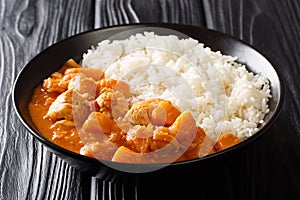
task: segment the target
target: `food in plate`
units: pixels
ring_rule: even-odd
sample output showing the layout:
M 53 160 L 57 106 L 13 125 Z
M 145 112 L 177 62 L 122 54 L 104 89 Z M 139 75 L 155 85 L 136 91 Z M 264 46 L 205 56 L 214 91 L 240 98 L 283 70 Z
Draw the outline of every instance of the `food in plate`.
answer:
M 154 163 L 180 161 L 201 157 L 222 150 L 238 143 L 256 133 L 260 125 L 264 123 L 264 117 L 269 112 L 268 103 L 271 93 L 268 80 L 263 76 L 247 71 L 245 66 L 236 62 L 236 58 L 223 55 L 219 52 L 215 52 L 192 38 L 180 39 L 175 36 L 160 36 L 153 33 L 136 34 L 125 40 L 103 41 L 90 49 L 84 55 L 80 65 L 71 59 L 64 64 L 62 68 L 47 78 L 37 87 L 29 104 L 30 113 L 33 121 L 44 136 L 56 144 L 74 152 L 104 160 L 135 163 Z

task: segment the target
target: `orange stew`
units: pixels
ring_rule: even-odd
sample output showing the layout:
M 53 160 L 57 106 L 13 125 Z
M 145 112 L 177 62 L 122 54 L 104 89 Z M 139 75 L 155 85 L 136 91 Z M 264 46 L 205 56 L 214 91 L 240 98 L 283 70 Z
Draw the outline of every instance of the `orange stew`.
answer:
M 130 88 L 128 84 L 122 81 L 104 78 L 104 72 L 96 69 L 81 68 L 72 58 L 64 64 L 62 68 L 43 81 L 35 90 L 29 105 L 29 110 L 33 121 L 42 134 L 50 141 L 68 150 L 95 158 L 120 162 L 141 163 L 154 163 L 186 160 L 199 157 L 222 150 L 240 142 L 239 138 L 230 133 L 222 135 L 214 145 L 202 128 L 197 126 L 195 120 L 189 112 L 182 112 L 169 101 L 163 99 L 155 98 L 129 104 Z

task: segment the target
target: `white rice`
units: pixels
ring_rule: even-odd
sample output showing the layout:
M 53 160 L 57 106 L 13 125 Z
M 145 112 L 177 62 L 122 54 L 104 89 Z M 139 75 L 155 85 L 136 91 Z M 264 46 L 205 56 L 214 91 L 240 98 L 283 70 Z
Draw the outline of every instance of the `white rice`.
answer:
M 211 138 L 215 138 L 221 133 L 232 133 L 243 139 L 247 138 L 257 132 L 259 125 L 264 123 L 264 117 L 269 111 L 268 102 L 271 97 L 268 79 L 258 74 L 254 74 L 248 71 L 245 66 L 236 62 L 236 58 L 227 55 L 223 55 L 219 52 L 214 52 L 208 47 L 191 38 L 187 39 L 180 39 L 175 36 L 159 36 L 152 32 L 146 32 L 143 34 L 136 34 L 125 40 L 118 40 L 112 41 L 106 40 L 99 43 L 97 47 L 90 48 L 83 56 L 82 67 L 97 68 L 105 71 L 106 78 L 112 78 L 125 81 L 130 85 L 132 94 L 132 102 L 158 97 L 169 100 L 183 111 L 189 110 L 195 118 L 199 126 L 201 126 Z

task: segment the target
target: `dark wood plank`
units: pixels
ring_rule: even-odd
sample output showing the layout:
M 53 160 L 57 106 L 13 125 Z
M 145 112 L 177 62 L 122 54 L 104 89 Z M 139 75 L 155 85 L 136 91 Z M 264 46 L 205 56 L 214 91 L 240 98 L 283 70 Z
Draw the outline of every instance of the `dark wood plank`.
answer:
M 204 18 L 201 11 L 202 7 L 201 1 L 192 0 L 188 1 L 184 0 L 149 0 L 145 1 L 135 0 L 96 0 L 95 9 L 95 28 L 104 27 L 108 26 L 132 23 L 155 22 L 163 22 L 185 24 L 200 26 L 204 26 Z
M 286 98 L 280 118 L 270 132 L 253 146 L 246 155 L 245 164 L 241 164 L 239 168 L 246 167 L 247 175 L 230 181 L 235 189 L 242 191 L 238 199 L 245 198 L 245 196 L 250 199 L 300 199 L 300 172 L 297 170 L 300 166 L 300 153 L 299 149 L 300 141 L 300 112 L 299 103 L 300 89 L 297 76 L 300 72 L 299 61 L 300 63 L 300 50 L 299 46 L 300 40 L 300 16 L 299 12 L 300 6 L 300 2 L 292 0 L 280 1 L 267 0 L 263 1 L 227 0 L 222 1 L 214 0 L 203 0 L 207 25 L 210 28 L 231 34 L 251 44 L 261 51 L 269 60 L 279 68 L 284 80 L 286 88 Z M 229 173 L 234 173 L 235 168 Z
M 0 7 L 0 84 L 1 88 L 0 111 L 0 172 L 1 176 L 0 183 L 0 199 L 84 199 L 84 195 L 90 195 L 85 190 L 83 184 L 87 184 L 90 180 L 82 175 L 63 161 L 50 153 L 28 133 L 19 121 L 12 107 L 11 94 L 11 90 L 14 80 L 24 64 L 30 60 L 34 55 L 50 45 L 64 38 L 79 32 L 91 29 L 93 24 L 93 0 L 83 1 L 62 1 L 58 0 L 52 1 L 45 1 L 27 0 L 23 1 L 15 0 L 2 0 Z

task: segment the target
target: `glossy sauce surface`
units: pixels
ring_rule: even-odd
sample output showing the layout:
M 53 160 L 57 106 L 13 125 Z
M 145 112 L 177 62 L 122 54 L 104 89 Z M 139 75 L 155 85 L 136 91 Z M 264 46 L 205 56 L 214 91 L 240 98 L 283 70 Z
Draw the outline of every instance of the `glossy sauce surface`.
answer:
M 48 93 L 43 90 L 41 86 L 38 86 L 35 90 L 32 100 L 29 104 L 29 109 L 32 120 L 35 124 L 44 137 L 56 144 L 62 147 L 72 151 L 78 153 L 80 152 L 80 148 L 83 146 L 81 141 L 76 132 L 69 134 L 65 134 L 65 136 L 57 137 L 54 136 L 58 134 L 63 132 L 61 131 L 55 131 L 51 128 L 54 123 L 50 120 L 52 119 L 45 118 L 45 117 L 52 102 L 48 99 L 55 99 L 58 95 L 54 93 Z M 71 129 L 67 131 L 75 131 Z

